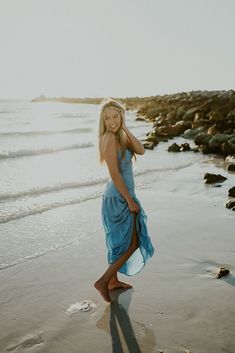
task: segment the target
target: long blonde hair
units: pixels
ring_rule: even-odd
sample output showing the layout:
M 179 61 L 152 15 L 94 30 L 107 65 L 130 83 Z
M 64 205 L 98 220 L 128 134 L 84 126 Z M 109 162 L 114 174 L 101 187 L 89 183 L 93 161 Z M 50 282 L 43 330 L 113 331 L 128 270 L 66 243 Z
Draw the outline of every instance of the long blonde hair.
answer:
M 107 108 L 111 108 L 116 110 L 120 115 L 121 119 L 121 125 L 123 120 L 123 116 L 125 116 L 125 109 L 121 102 L 112 98 L 106 98 L 108 99 L 104 99 L 101 103 L 100 110 L 100 115 L 98 133 L 98 141 L 99 159 L 102 164 L 104 162 L 104 158 L 101 149 L 101 142 L 102 136 L 106 133 L 107 129 L 106 125 L 105 124 L 105 112 Z M 119 141 L 121 149 L 122 155 L 122 159 L 124 159 L 126 150 L 126 145 L 124 136 L 125 132 L 120 128 L 117 133 L 115 133 Z M 129 140 L 128 141 L 134 156 L 135 156 L 133 149 L 133 146 L 129 138 Z

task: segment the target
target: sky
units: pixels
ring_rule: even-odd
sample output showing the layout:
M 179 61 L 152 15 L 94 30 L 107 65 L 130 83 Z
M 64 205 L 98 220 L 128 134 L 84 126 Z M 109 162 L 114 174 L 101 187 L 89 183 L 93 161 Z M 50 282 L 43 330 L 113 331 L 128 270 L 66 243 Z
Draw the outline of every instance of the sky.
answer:
M 32 98 L 43 94 L 49 97 L 61 96 L 76 97 L 121 97 L 150 96 L 196 90 L 224 90 L 235 89 L 235 0 L 229 0 L 26 0 L 0 0 L 0 98 Z

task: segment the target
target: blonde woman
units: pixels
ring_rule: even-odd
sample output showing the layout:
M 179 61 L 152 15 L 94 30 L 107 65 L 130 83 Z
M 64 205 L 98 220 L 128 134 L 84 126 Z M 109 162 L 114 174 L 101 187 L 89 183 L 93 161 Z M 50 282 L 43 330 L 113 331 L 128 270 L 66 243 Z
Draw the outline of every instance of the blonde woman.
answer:
M 113 99 L 109 99 L 102 102 L 101 106 L 99 126 L 99 151 L 100 161 L 105 162 L 108 168 L 111 179 L 107 184 L 102 199 L 102 210 L 101 215 L 106 237 L 106 244 L 108 252 L 108 262 L 109 266 L 102 276 L 93 284 L 107 302 L 112 302 L 108 291 L 118 288 L 131 288 L 131 285 L 120 281 L 117 276 L 117 272 L 130 276 L 136 274 L 142 269 L 146 262 L 154 253 L 154 249 L 149 236 L 146 224 L 147 217 L 135 193 L 135 188 L 132 167 L 132 157 L 136 158 L 135 154 L 143 155 L 145 150 L 142 144 L 129 130 L 126 125 L 125 116 L 125 109 L 119 101 Z

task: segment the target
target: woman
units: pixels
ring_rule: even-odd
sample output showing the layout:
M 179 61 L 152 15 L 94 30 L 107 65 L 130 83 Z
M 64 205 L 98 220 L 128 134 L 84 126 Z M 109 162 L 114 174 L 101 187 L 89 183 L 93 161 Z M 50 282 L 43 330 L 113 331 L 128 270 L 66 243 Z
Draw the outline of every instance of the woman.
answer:
M 109 265 L 105 273 L 93 284 L 107 302 L 112 302 L 108 291 L 117 288 L 131 288 L 131 285 L 118 280 L 117 271 L 127 275 L 134 275 L 142 269 L 146 262 L 155 252 L 148 234 L 146 223 L 147 218 L 141 205 L 136 196 L 132 168 L 132 157 L 136 158 L 135 154 L 143 155 L 145 150 L 142 144 L 129 130 L 126 125 L 125 118 L 125 110 L 121 103 L 113 99 L 109 99 L 102 102 L 101 107 L 99 127 L 99 146 L 100 162 L 106 162 L 111 179 L 107 184 L 102 200 L 102 220 L 106 236 L 106 244 L 108 251 L 108 261 Z

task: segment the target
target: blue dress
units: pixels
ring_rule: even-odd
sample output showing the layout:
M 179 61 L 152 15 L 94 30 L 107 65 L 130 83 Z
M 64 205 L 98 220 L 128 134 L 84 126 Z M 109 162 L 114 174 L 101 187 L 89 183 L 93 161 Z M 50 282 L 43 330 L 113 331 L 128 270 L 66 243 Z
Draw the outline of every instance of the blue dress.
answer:
M 111 179 L 106 185 L 105 191 L 102 197 L 102 207 L 101 216 L 106 236 L 106 244 L 108 252 L 108 264 L 115 262 L 129 247 L 131 243 L 134 215 L 129 209 L 127 203 L 116 187 Z M 118 271 L 126 275 L 133 275 L 139 272 L 144 266 L 146 262 L 154 253 L 154 249 L 150 237 L 149 237 L 146 223 L 147 217 L 142 207 L 140 201 L 136 198 L 135 189 L 132 166 L 132 160 L 133 152 L 126 148 L 125 158 L 122 160 L 121 150 L 118 151 L 119 170 L 128 189 L 130 195 L 139 206 L 140 210 L 136 217 L 136 228 L 138 237 L 139 247 L 122 266 Z

